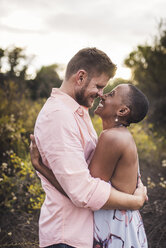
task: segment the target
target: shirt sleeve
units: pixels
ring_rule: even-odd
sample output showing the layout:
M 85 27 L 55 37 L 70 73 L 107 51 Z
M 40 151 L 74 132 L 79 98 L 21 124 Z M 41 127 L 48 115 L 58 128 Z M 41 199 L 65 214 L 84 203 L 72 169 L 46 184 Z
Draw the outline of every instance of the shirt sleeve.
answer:
M 36 125 L 35 130 L 36 128 L 35 137 L 37 140 L 37 144 L 40 146 L 41 150 L 45 157 L 56 178 L 62 187 L 73 203 L 78 207 L 90 208 L 94 211 L 100 209 L 105 203 L 109 197 L 111 188 L 110 184 L 98 178 L 93 178 L 90 174 L 84 155 L 84 152 L 78 127 L 73 114 L 68 111 L 54 111 Z

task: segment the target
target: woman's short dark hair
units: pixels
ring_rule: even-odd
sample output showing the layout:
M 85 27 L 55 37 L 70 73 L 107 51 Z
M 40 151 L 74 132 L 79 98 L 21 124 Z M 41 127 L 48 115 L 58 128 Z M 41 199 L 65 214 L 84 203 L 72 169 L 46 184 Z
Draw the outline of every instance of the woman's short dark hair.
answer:
M 129 88 L 130 88 L 127 99 L 127 104 L 130 109 L 130 114 L 127 120 L 128 124 L 132 123 L 136 123 L 141 121 L 142 120 L 143 120 L 146 115 L 148 111 L 149 106 L 149 102 L 147 98 L 143 93 L 143 92 L 138 89 L 138 88 L 131 84 L 129 84 Z
M 115 74 L 117 68 L 115 64 L 113 64 L 111 60 L 103 51 L 99 50 L 96 48 L 85 48 L 81 50 L 76 54 L 73 57 L 69 62 L 67 66 L 65 78 L 68 79 L 79 70 L 82 69 L 88 72 L 88 76 L 99 75 L 103 73 L 105 73 L 110 78 L 112 78 Z

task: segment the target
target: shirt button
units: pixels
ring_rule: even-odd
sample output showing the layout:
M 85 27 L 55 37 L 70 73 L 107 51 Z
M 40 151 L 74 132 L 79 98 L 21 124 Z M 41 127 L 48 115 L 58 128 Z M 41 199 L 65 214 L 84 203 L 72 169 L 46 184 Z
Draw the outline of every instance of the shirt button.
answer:
M 84 114 L 83 110 L 80 106 L 77 110 L 77 113 L 81 116 L 85 115 Z

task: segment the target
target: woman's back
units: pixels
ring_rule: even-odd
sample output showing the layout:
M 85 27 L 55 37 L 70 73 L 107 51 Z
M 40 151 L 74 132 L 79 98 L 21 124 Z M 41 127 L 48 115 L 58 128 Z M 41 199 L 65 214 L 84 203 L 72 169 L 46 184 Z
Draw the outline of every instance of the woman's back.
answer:
M 134 140 L 127 128 L 121 127 L 119 128 L 114 128 L 104 131 L 101 135 L 98 142 L 97 149 L 97 153 L 95 153 L 91 163 L 90 168 L 92 175 L 94 175 L 100 172 L 103 179 L 111 182 L 112 186 L 116 188 L 121 191 L 132 194 L 136 187 L 138 175 L 138 166 L 139 168 L 137 150 Z M 94 248 L 100 248 L 104 247 L 111 248 L 127 248 L 131 247 L 140 248 L 147 248 L 148 246 L 145 232 L 141 216 L 140 217 L 139 211 L 123 210 L 101 210 L 94 212 Z M 101 159 L 103 159 L 103 163 L 101 163 Z M 100 149 L 101 153 L 98 153 Z

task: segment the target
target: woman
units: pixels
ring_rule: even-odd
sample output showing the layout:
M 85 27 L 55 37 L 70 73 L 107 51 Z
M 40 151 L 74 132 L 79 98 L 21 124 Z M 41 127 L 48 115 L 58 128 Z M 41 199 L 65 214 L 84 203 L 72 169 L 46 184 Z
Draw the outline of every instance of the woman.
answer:
M 135 123 L 141 121 L 145 116 L 148 110 L 148 103 L 147 99 L 142 92 L 132 85 L 119 85 L 111 92 L 103 96 L 95 113 L 101 117 L 103 125 L 103 131 L 99 138 L 97 146 L 90 165 L 90 169 L 92 176 L 96 177 L 100 174 L 100 178 L 106 181 L 111 181 L 112 186 L 123 192 L 133 194 L 137 183 L 137 179 L 139 176 L 139 168 L 137 150 L 135 143 L 130 132 L 126 127 L 130 125 L 130 123 Z M 100 210 L 94 213 L 95 226 L 94 235 L 94 247 L 113 247 L 118 248 L 123 247 L 127 248 L 132 247 L 138 248 L 139 247 L 147 247 L 147 241 L 141 217 L 138 211 Z
M 148 101 L 145 95 L 133 85 L 125 84 L 121 84 L 115 88 L 109 93 L 103 96 L 95 112 L 95 113 L 101 117 L 103 126 L 103 130 L 100 136 L 92 159 L 89 167 L 92 177 L 99 177 L 107 182 L 111 182 L 112 186 L 121 191 L 131 194 L 135 191 L 139 174 L 139 168 L 137 151 L 135 143 L 129 131 L 126 127 L 132 123 L 136 123 L 140 121 L 145 117 L 148 110 Z M 124 248 L 135 247 L 133 248 L 147 247 L 147 241 L 141 217 L 138 211 L 100 210 L 94 213 L 94 247 L 97 248 L 103 247 Z M 45 176 L 49 180 L 55 181 L 54 175 L 47 168 L 42 165 L 44 169 L 40 170 L 41 161 L 37 163 L 35 163 L 35 168 Z M 63 194 L 63 189 L 59 189 Z M 32 163 L 34 163 L 32 157 Z

